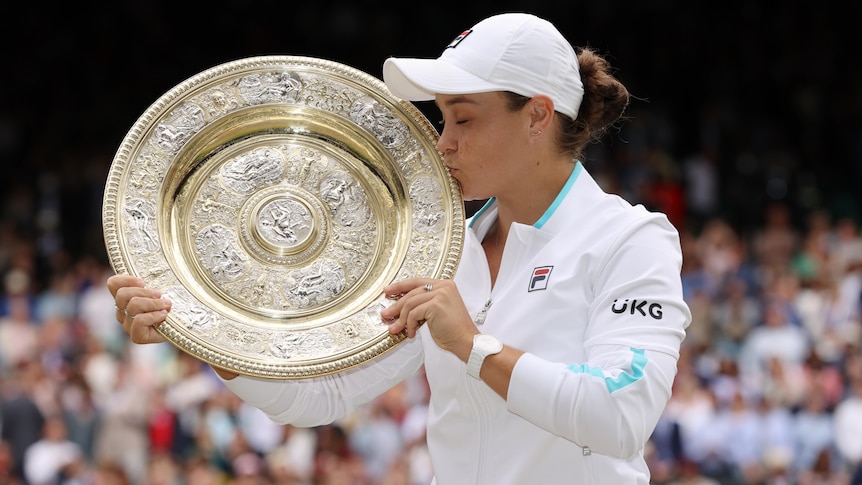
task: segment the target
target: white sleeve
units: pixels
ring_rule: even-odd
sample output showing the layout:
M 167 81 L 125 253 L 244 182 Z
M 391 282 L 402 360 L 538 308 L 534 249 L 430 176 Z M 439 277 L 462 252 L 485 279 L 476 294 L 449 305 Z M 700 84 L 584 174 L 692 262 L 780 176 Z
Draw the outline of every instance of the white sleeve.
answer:
M 370 401 L 418 370 L 423 362 L 422 344 L 418 337 L 403 342 L 381 355 L 357 366 L 332 375 L 297 380 L 280 380 L 241 376 L 228 380 L 222 380 L 229 389 L 244 401 L 260 409 L 275 422 L 302 427 L 316 426 L 329 423 L 346 416 L 359 406 Z
M 618 347 L 606 351 L 602 359 L 574 370 L 564 364 L 548 362 L 531 354 L 524 354 L 515 366 L 508 395 L 508 409 L 542 428 L 598 453 L 621 458 L 629 458 L 642 449 L 649 438 L 670 396 L 670 390 L 676 371 L 677 358 L 660 352 L 646 351 L 642 354 L 634 352 L 629 348 Z M 535 396 L 555 396 L 550 400 L 535 399 Z M 626 372 L 602 370 L 630 368 Z
M 680 276 L 681 254 L 677 232 L 662 218 L 653 218 L 644 224 L 636 224 L 617 235 L 616 242 L 608 247 L 606 258 L 587 278 L 593 293 L 583 345 L 586 358 L 583 362 L 550 362 L 526 353 L 515 366 L 508 391 L 508 408 L 538 426 L 596 452 L 626 459 L 642 450 L 652 433 L 670 397 L 681 343 L 691 318 L 690 311 L 683 299 Z M 621 311 L 624 301 L 630 307 Z

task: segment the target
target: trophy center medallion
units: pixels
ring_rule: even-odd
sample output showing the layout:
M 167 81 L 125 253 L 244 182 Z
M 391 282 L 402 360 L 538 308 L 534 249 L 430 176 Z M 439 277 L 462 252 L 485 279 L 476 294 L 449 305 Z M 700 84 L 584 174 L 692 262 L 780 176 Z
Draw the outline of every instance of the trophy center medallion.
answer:
M 274 196 L 263 201 L 253 215 L 255 219 L 253 226 L 255 239 L 266 249 L 280 255 L 294 254 L 303 250 L 313 241 L 318 225 L 309 207 L 302 200 L 290 195 L 286 194 Z

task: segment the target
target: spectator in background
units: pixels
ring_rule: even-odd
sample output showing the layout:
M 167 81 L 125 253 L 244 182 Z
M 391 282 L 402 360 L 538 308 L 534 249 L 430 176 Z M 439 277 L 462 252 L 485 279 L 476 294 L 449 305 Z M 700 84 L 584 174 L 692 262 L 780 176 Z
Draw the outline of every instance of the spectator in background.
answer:
M 260 410 L 239 399 L 229 392 L 227 397 L 232 401 L 233 414 L 237 425 L 237 430 L 243 434 L 249 445 L 258 455 L 265 456 L 281 444 L 284 438 L 284 426 L 271 420 Z
M 738 358 L 740 371 L 747 376 L 747 380 L 754 386 L 762 385 L 766 381 L 772 358 L 777 358 L 784 367 L 800 366 L 810 352 L 811 346 L 809 337 L 803 328 L 791 324 L 787 319 L 782 307 L 771 302 L 767 302 L 764 307 L 763 322 L 748 333 L 743 341 Z
M 4 274 L 3 283 L 4 294 L 0 302 L 0 316 L 7 317 L 11 315 L 14 307 L 17 312 L 27 315 L 27 320 L 39 325 L 36 316 L 36 304 L 37 298 L 33 291 L 33 279 L 31 265 L 26 256 L 29 251 L 19 250 L 15 259 L 17 266 L 13 266 Z
M 720 481 L 704 474 L 697 463 L 684 457 L 679 464 L 679 472 L 673 480 L 667 483 L 669 485 L 723 485 Z
M 850 391 L 847 397 L 836 406 L 834 414 L 835 444 L 840 455 L 849 466 L 852 473 L 851 484 L 856 485 L 862 484 L 862 377 L 858 376 L 850 382 L 849 387 Z
M 58 485 L 74 482 L 77 477 L 86 473 L 88 465 L 82 449 L 78 444 L 68 439 L 67 429 L 62 416 L 47 416 L 42 431 L 42 437 L 27 448 L 24 457 L 23 466 L 24 476 L 28 485 Z
M 824 449 L 819 452 L 813 465 L 808 469 L 800 471 L 797 476 L 797 485 L 847 485 L 849 478 L 847 473 L 840 462 L 836 459 L 834 454 L 827 449 Z
M 705 291 L 710 298 L 714 298 L 722 289 L 729 278 L 739 275 L 745 258 L 744 244 L 736 232 L 726 220 L 716 218 L 708 220 L 700 234 L 696 239 L 695 248 L 697 252 L 697 259 L 701 262 L 706 280 Z
M 848 217 L 842 217 L 836 223 L 833 233 L 832 246 L 830 249 L 831 269 L 834 275 L 839 279 L 845 275 L 859 270 L 859 265 L 862 264 L 862 237 L 859 233 L 858 225 L 855 219 Z
M 101 425 L 101 411 L 94 400 L 91 390 L 82 376 L 78 373 L 77 369 L 73 369 L 60 387 L 60 408 L 66 427 L 69 440 L 78 444 L 88 462 L 95 463 L 94 451 L 96 435 Z
M 312 485 L 314 474 L 314 454 L 317 447 L 315 430 L 307 428 L 299 428 L 288 424 L 283 427 L 283 436 L 279 446 L 268 453 L 265 457 L 266 462 L 274 482 L 293 485 Z
M 14 460 L 11 448 L 8 442 L 0 438 L 0 483 L 7 485 L 17 485 L 21 482 L 20 477 L 13 475 L 13 464 Z
M 839 282 L 824 272 L 822 276 L 808 280 L 800 289 L 794 301 L 794 305 L 801 320 L 802 325 L 813 338 L 813 350 L 819 359 L 832 364 L 836 363 L 842 358 L 847 344 L 859 338 L 858 324 L 854 319 L 852 313 L 852 306 L 848 305 L 839 287 Z
M 0 415 L 2 419 L 0 426 L 2 433 L 2 441 L 8 444 L 11 457 L 10 476 L 14 479 L 24 479 L 24 456 L 27 449 L 34 443 L 42 438 L 45 422 L 45 415 L 38 405 L 34 396 L 39 364 L 35 361 L 21 363 L 15 370 L 4 375 L 3 398 Z
M 807 231 L 802 237 L 801 247 L 793 256 L 790 268 L 804 286 L 817 283 L 823 284 L 827 281 L 834 280 L 830 266 L 831 262 L 831 247 L 834 243 L 828 215 L 824 210 L 814 211 L 808 218 Z
M 714 143 L 708 143 L 698 152 L 683 160 L 682 169 L 686 198 L 686 208 L 694 223 L 699 225 L 717 215 L 720 208 L 719 190 L 720 191 L 718 170 L 719 158 L 718 150 Z
M 749 283 L 745 278 L 738 276 L 732 276 L 724 284 L 721 292 L 715 296 L 711 314 L 709 315 L 713 338 L 712 342 L 718 351 L 735 358 L 738 354 L 743 341 L 748 333 L 762 321 L 762 304 L 750 287 Z
M 26 294 L 26 290 L 29 286 L 30 277 L 24 272 L 19 270 L 12 270 L 4 278 L 6 294 L 4 315 L 0 316 L 0 370 L 8 371 L 35 358 L 38 354 L 38 339 L 39 323 L 33 315 L 33 306 L 31 300 Z
M 384 394 L 373 401 L 360 412 L 353 426 L 350 430 L 350 444 L 357 454 L 362 457 L 366 465 L 369 477 L 373 483 L 377 483 L 387 475 L 400 457 L 400 455 L 405 449 L 398 420 L 394 419 L 393 410 L 388 405 Z
M 122 329 L 116 325 L 116 320 L 113 309 L 113 299 L 105 285 L 106 280 L 112 272 L 105 265 L 93 263 L 83 265 L 85 273 L 85 280 L 80 294 L 78 308 L 78 317 L 87 328 L 90 338 L 97 340 L 101 346 L 113 354 L 118 356 L 122 352 L 125 341 Z
M 789 408 L 764 396 L 760 401 L 761 429 L 760 441 L 762 449 L 762 462 L 764 473 L 764 482 L 768 485 L 790 485 L 795 461 L 796 444 L 793 432 L 794 417 Z
M 134 483 L 144 482 L 148 458 L 149 443 L 148 438 L 148 418 L 150 399 L 148 394 L 149 390 L 141 387 L 130 372 L 128 363 L 122 363 L 113 389 L 105 401 L 99 403 L 102 410 L 102 423 L 96 436 L 94 452 L 96 463 L 113 463 L 120 467 L 127 478 Z
M 723 456 L 729 467 L 729 476 L 741 483 L 757 483 L 763 480 L 764 472 L 762 460 L 763 454 L 763 427 L 762 418 L 756 406 L 740 391 L 734 394 L 729 405 L 725 406 L 716 414 L 715 419 L 710 426 L 716 436 L 724 436 L 717 444 L 717 452 Z
M 26 367 L 31 362 L 39 358 L 39 328 L 22 312 L 23 307 L 17 304 L 12 304 L 11 315 L 0 319 L 0 372 L 7 374 L 13 374 L 22 367 Z
M 819 460 L 824 459 L 819 455 L 823 452 L 829 454 L 829 463 L 835 463 L 834 455 L 836 455 L 834 417 L 826 405 L 826 401 L 820 393 L 811 393 L 806 396 L 803 408 L 797 412 L 794 418 L 793 429 L 796 445 L 794 466 L 796 474 L 813 469 Z
M 673 393 L 664 414 L 666 418 L 679 426 L 681 453 L 685 458 L 694 462 L 699 462 L 705 459 L 707 454 L 704 450 L 707 446 L 700 444 L 707 437 L 700 434 L 701 429 L 714 419 L 716 411 L 716 402 L 714 394 L 699 384 L 698 376 L 693 372 L 690 358 L 686 352 L 686 358 L 681 360 L 680 371 L 675 381 Z
M 814 393 L 821 394 L 824 398 L 829 409 L 833 409 L 841 400 L 846 398 L 847 391 L 839 362 L 828 363 L 823 361 L 817 353 L 812 349 L 803 364 L 801 369 L 804 381 L 805 393 Z
M 58 319 L 68 321 L 76 317 L 78 313 L 78 282 L 77 275 L 70 269 L 64 269 L 58 272 L 51 273 L 49 286 L 37 295 L 36 308 L 36 316 L 39 321 L 43 322 L 50 319 Z
M 794 362 L 789 362 L 777 356 L 772 356 L 767 359 L 765 372 L 762 376 L 762 380 L 758 383 L 756 379 L 752 379 L 747 387 L 752 390 L 759 389 L 763 397 L 779 405 L 792 409 L 797 409 L 802 403 L 807 392 L 812 391 L 809 387 L 803 364 Z
M 802 239 L 799 231 L 794 227 L 790 209 L 786 203 L 776 201 L 768 204 L 764 211 L 764 219 L 763 224 L 755 233 L 752 239 L 752 249 L 758 264 L 765 273 L 764 280 L 768 282 L 784 273 L 798 250 Z

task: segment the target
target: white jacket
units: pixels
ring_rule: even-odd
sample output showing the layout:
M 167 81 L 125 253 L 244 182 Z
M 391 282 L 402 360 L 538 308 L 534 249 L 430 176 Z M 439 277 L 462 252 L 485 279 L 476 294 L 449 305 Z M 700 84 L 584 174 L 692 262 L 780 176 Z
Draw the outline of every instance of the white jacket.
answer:
M 481 484 L 649 484 L 649 472 L 642 455 L 645 446 L 669 398 L 684 331 L 692 317 L 681 295 L 681 251 L 677 232 L 664 215 L 650 212 L 603 192 L 579 162 L 564 188 L 540 220 L 532 225 L 512 224 L 494 290 L 481 241 L 497 216 L 493 199 L 468 221 L 464 248 L 455 281 L 469 311 L 475 315 L 491 300 L 481 331 L 497 336 L 505 344 L 527 352 L 517 363 L 510 383 L 507 402 L 480 381 L 467 376 L 465 362 L 437 347 L 424 326 L 417 337 L 370 362 L 335 375 L 297 381 L 280 382 L 241 376 L 225 383 L 240 397 L 266 411 L 275 421 L 310 426 L 333 422 L 424 366 L 431 390 L 427 440 L 438 485 Z

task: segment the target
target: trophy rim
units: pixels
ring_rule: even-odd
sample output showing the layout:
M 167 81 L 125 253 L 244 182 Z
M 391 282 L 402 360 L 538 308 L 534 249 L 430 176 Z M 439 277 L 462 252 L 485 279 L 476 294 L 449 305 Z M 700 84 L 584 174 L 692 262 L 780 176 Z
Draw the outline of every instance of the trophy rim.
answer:
M 373 359 L 402 343 L 407 334 L 390 335 L 386 325 L 372 320 L 389 302 L 381 292 L 384 285 L 406 277 L 452 278 L 461 256 L 465 216 L 458 183 L 448 172 L 436 147 L 438 133 L 424 115 L 411 103 L 393 96 L 379 79 L 347 65 L 328 60 L 301 56 L 258 56 L 227 62 L 196 74 L 170 89 L 145 110 L 127 133 L 115 154 L 106 180 L 102 213 L 103 235 L 111 267 L 116 273 L 135 275 L 173 300 L 173 310 L 156 330 L 179 349 L 211 365 L 243 375 L 277 379 L 298 379 L 333 374 Z M 365 271 L 345 278 L 347 289 L 302 309 L 300 303 L 268 298 L 265 305 L 251 304 L 235 290 L 253 285 L 215 279 L 195 242 L 205 231 L 199 227 L 229 226 L 226 232 L 237 237 L 232 246 L 251 269 L 239 278 L 282 278 L 282 282 L 312 266 L 349 274 L 358 265 L 333 256 L 338 238 L 371 238 L 373 250 L 360 259 Z M 371 215 L 362 232 L 335 220 L 325 198 L 315 191 L 286 179 L 236 195 L 232 186 L 225 188 L 224 168 L 250 153 L 270 149 L 284 159 L 296 152 L 311 152 L 358 185 Z M 261 239 L 262 208 L 273 202 L 311 214 L 308 239 L 295 245 Z M 243 80 L 270 77 L 303 82 L 299 95 L 283 96 L 283 91 L 265 92 L 251 102 L 242 96 Z M 201 216 L 204 196 L 217 192 L 215 187 L 228 193 L 241 221 L 209 220 Z M 129 212 L 149 207 L 147 232 L 153 235 L 148 253 L 141 250 Z M 163 150 L 156 132 L 164 129 L 183 140 Z M 205 110 L 200 107 L 223 101 L 224 94 L 235 107 Z M 377 130 L 375 115 L 395 125 L 397 130 Z M 280 295 L 292 294 L 288 283 L 283 283 Z M 369 110 L 375 113 L 350 114 L 353 108 Z M 270 279 L 262 291 L 273 287 Z M 431 218 L 428 207 L 436 209 Z

